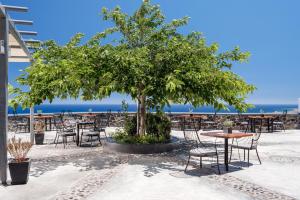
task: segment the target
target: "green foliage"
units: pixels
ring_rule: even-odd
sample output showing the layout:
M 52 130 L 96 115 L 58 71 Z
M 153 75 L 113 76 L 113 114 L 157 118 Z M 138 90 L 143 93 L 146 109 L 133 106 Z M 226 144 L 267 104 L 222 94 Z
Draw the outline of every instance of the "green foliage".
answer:
M 133 143 L 142 144 L 164 143 L 170 141 L 171 124 L 170 120 L 165 115 L 161 114 L 156 114 L 148 113 L 146 119 L 146 135 L 138 135 L 136 134 L 137 130 L 137 118 L 136 116 L 132 117 L 126 119 L 124 127 L 124 131 L 120 131 L 114 134 L 113 137 L 118 143 L 120 143 L 135 144 Z
M 133 116 L 135 117 L 130 117 L 126 118 L 124 126 L 124 132 L 128 135 L 132 135 L 130 136 L 136 135 L 137 131 L 137 116 Z
M 162 108 L 171 103 L 190 103 L 194 106 L 211 105 L 217 109 L 226 108 L 227 104 L 232 105 L 242 112 L 250 106 L 245 101 L 248 94 L 254 91 L 255 87 L 246 83 L 241 77 L 231 71 L 232 66 L 236 63 L 246 62 L 249 56 L 249 52 L 243 52 L 237 47 L 230 51 L 219 53 L 218 47 L 216 43 L 208 45 L 200 32 L 192 32 L 186 35 L 180 33 L 176 30 L 189 22 L 189 17 L 177 19 L 167 23 L 158 5 L 152 5 L 149 0 L 145 0 L 133 15 L 127 15 L 118 7 L 112 10 L 102 8 L 103 19 L 112 21 L 115 26 L 97 34 L 87 42 L 82 42 L 83 34 L 77 34 L 65 45 L 61 46 L 52 41 L 45 42 L 33 55 L 34 61 L 18 79 L 18 83 L 31 87 L 29 92 L 19 93 L 24 106 L 40 104 L 47 99 L 51 102 L 55 98 L 64 99 L 68 97 L 76 98 L 80 97 L 84 100 L 101 99 L 108 96 L 113 92 L 125 93 L 136 99 L 142 96 L 146 98 L 147 108 Z M 121 36 L 114 45 L 101 43 L 102 39 L 115 32 L 119 32 Z
M 129 135 L 124 132 L 120 131 L 121 132 L 117 132 L 112 136 L 115 141 L 122 144 L 151 144 L 164 143 L 168 143 L 170 140 L 163 135 L 161 135 L 158 137 L 154 135 Z
M 167 139 L 170 139 L 171 127 L 171 122 L 167 116 L 162 114 L 157 114 L 147 113 L 146 120 L 146 133 L 152 135 L 156 136 L 158 137 L 163 136 Z

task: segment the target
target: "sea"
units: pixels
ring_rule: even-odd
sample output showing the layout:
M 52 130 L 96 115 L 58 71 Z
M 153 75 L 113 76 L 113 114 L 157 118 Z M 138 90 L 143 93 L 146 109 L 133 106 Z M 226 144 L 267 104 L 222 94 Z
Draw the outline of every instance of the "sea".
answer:
M 74 113 L 81 112 L 109 112 L 107 111 L 116 112 L 122 112 L 122 104 L 43 104 L 34 107 L 35 113 L 55 113 L 70 112 Z M 217 111 L 211 106 L 194 107 L 190 105 L 172 105 L 169 107 L 165 107 L 164 111 L 168 113 L 186 113 L 190 112 L 197 113 L 237 113 L 237 110 L 230 106 L 229 106 L 227 110 L 221 110 Z M 292 113 L 297 113 L 298 105 L 286 104 L 281 104 L 283 105 L 278 104 L 274 105 L 266 104 L 257 104 L 259 105 L 254 105 L 254 107 L 247 110 L 245 113 L 281 113 L 285 111 Z M 19 106 L 15 112 L 15 113 L 20 114 L 27 114 L 31 111 L 28 109 L 23 109 Z M 128 112 L 136 112 L 137 108 L 136 104 L 129 104 L 128 107 Z M 13 108 L 9 107 L 8 112 L 9 115 L 15 114 Z

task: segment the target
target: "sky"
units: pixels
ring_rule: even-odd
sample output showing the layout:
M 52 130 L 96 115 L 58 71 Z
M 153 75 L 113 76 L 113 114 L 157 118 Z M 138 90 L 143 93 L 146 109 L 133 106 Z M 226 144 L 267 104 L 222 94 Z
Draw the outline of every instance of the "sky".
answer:
M 250 52 L 251 56 L 248 63 L 235 65 L 233 70 L 248 82 L 255 85 L 258 89 L 246 99 L 249 103 L 258 104 L 296 104 L 300 94 L 300 38 L 300 0 L 242 0 L 153 0 L 152 2 L 160 5 L 168 21 L 186 16 L 190 17 L 190 23 L 181 29 L 181 33 L 188 33 L 192 31 L 199 31 L 203 33 L 208 43 L 218 42 L 220 46 L 220 52 L 232 49 L 236 46 L 240 46 L 241 50 Z M 35 21 L 33 26 L 17 26 L 19 30 L 38 31 L 38 36 L 34 39 L 45 40 L 54 40 L 63 46 L 73 35 L 79 32 L 84 33 L 87 39 L 106 28 L 112 25 L 102 20 L 100 13 L 102 6 L 112 8 L 119 4 L 126 13 L 131 13 L 141 5 L 142 0 L 18 0 L 0 0 L 4 4 L 25 6 L 30 9 L 28 13 L 11 14 L 12 18 Z M 15 86 L 15 78 L 20 74 L 20 70 L 26 67 L 29 63 L 10 63 L 9 68 L 9 82 Z M 130 97 L 114 93 L 110 98 L 90 103 L 119 103 L 124 99 L 130 102 Z M 69 99 L 64 101 L 57 100 L 53 103 L 78 103 L 82 101 Z

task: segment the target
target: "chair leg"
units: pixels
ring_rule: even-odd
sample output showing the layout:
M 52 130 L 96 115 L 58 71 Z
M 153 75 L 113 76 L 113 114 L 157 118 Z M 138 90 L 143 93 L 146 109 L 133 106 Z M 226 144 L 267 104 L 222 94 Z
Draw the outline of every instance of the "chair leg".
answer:
M 102 146 L 101 137 L 100 138 L 100 134 L 99 132 L 98 139 L 99 141 L 101 146 Z
M 217 153 L 217 164 L 219 176 L 221 174 L 219 164 L 219 158 Z
M 250 165 L 249 160 L 250 154 L 250 150 L 248 150 L 248 168 Z
M 190 161 L 190 157 L 191 157 L 189 153 L 189 155 L 188 160 L 184 171 L 186 172 L 188 166 Z
M 244 162 L 245 160 L 245 152 L 246 150 L 244 148 Z
M 60 135 L 58 135 L 55 145 L 56 148 L 59 140 Z
M 200 168 L 202 168 L 202 157 L 200 157 Z
M 56 133 L 53 143 L 55 144 L 56 143 L 57 135 L 59 134 Z
M 79 146 L 81 146 L 82 142 L 83 133 L 82 131 L 80 139 Z
M 258 150 L 256 148 L 256 153 L 260 164 L 262 164 L 258 153 Z
M 63 144 L 65 150 L 65 136 L 63 136 Z
M 230 153 L 229 164 L 231 162 L 232 154 L 232 152 L 233 148 L 231 146 Z
M 104 132 L 105 136 L 105 137 L 107 141 L 107 135 L 105 130 Z

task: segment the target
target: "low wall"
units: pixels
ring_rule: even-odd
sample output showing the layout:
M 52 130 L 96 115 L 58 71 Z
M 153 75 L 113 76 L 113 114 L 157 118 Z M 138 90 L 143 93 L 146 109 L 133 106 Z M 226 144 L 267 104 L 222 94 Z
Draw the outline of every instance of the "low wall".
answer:
M 261 115 L 257 113 L 246 114 L 240 115 L 232 113 L 228 114 L 229 113 L 222 113 L 215 115 L 211 113 L 207 114 L 208 113 L 192 113 L 195 114 L 199 114 L 204 115 L 206 119 L 203 122 L 202 126 L 205 128 L 205 127 L 209 128 L 210 123 L 206 124 L 205 121 L 213 121 L 215 122 L 214 126 L 218 129 L 222 129 L 223 123 L 224 121 L 229 120 L 234 122 L 236 126 L 235 128 L 239 128 L 240 122 L 248 120 L 248 116 L 255 115 Z M 269 113 L 271 114 L 264 114 L 270 116 L 268 115 L 279 117 L 280 121 L 283 121 L 286 129 L 299 129 L 300 127 L 300 115 L 298 114 L 287 114 L 285 117 L 279 114 Z M 124 120 L 124 114 L 118 113 L 111 113 L 110 116 L 110 126 L 119 126 L 117 127 L 123 126 Z M 9 130 L 12 130 L 12 127 L 14 123 L 22 121 L 24 122 L 28 121 L 29 118 L 25 115 L 21 115 L 19 116 L 10 116 L 8 117 L 9 121 Z M 187 113 L 171 113 L 173 114 L 168 114 L 170 117 L 174 128 L 179 127 L 178 123 L 175 122 L 179 120 L 175 118 L 177 117 L 176 116 L 184 114 L 189 114 Z M 97 114 L 107 116 L 107 113 L 99 113 Z M 130 115 L 135 114 L 133 113 L 129 113 Z

